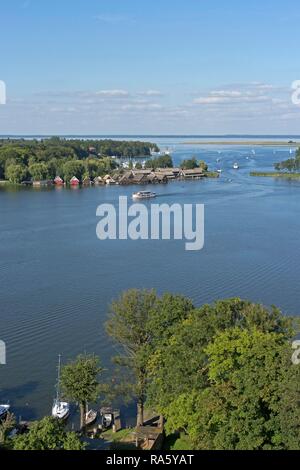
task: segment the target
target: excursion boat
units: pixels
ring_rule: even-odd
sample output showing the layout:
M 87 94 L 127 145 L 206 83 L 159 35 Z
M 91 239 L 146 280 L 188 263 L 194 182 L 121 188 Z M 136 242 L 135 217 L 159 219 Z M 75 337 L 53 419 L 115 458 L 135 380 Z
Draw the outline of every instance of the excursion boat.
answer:
M 133 193 L 132 198 L 135 199 L 146 199 L 155 198 L 157 196 L 156 193 L 148 191 L 140 191 L 136 193 Z
M 10 410 L 10 405 L 8 404 L 4 404 L 0 405 L 0 420 L 5 419 L 9 410 Z
M 56 418 L 60 420 L 64 420 L 67 419 L 70 413 L 70 404 L 61 400 L 60 385 L 61 360 L 61 355 L 59 355 L 58 370 L 58 378 L 56 387 L 57 389 L 57 394 L 53 404 L 52 411 L 52 417 Z
M 86 413 L 85 418 L 86 425 L 90 425 L 94 423 L 96 421 L 98 414 L 98 412 L 94 410 L 91 409 Z
M 233 168 L 233 169 L 237 169 L 235 170 L 239 169 L 239 167 L 238 163 L 234 163 Z

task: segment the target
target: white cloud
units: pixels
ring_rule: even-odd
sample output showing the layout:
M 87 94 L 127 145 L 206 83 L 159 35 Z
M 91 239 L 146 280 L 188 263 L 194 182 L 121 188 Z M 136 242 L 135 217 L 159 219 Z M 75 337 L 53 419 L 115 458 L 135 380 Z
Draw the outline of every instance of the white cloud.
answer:
M 127 97 L 129 96 L 129 92 L 125 90 L 119 89 L 114 89 L 110 90 L 101 90 L 95 93 L 99 96 L 110 97 Z
M 151 90 L 142 91 L 137 93 L 138 95 L 152 97 L 156 97 L 163 96 L 163 93 L 157 90 L 155 90 L 149 89 Z
M 134 103 L 130 103 L 123 106 L 122 107 L 121 109 L 124 111 L 142 111 L 161 110 L 162 108 L 163 107 L 159 104 L 155 103 L 149 103 L 151 102 L 143 104 Z
M 268 102 L 272 103 L 274 98 L 273 93 L 274 95 L 276 89 L 271 85 L 260 83 L 249 83 L 251 84 L 229 85 L 220 89 L 210 91 L 204 95 L 198 97 L 193 100 L 193 104 L 198 105 L 211 105 L 226 104 L 228 105 L 256 103 L 264 103 Z

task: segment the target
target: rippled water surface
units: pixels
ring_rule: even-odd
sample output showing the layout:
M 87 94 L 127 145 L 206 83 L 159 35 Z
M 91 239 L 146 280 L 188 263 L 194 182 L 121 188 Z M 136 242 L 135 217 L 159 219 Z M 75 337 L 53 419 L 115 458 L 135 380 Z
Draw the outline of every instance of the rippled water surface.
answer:
M 290 149 L 256 148 L 255 153 L 246 147 L 208 147 L 192 145 L 186 146 L 175 140 L 167 139 L 157 143 L 171 147 L 176 163 L 185 157 L 194 155 L 207 161 L 212 169 L 223 168 L 221 179 L 189 182 L 177 182 L 155 187 L 159 195 L 158 202 L 205 203 L 205 248 L 198 252 L 186 252 L 182 241 L 112 241 L 100 242 L 96 237 L 96 207 L 103 202 L 117 203 L 119 195 L 130 195 L 137 188 L 129 187 L 92 188 L 73 190 L 0 190 L 0 338 L 6 342 L 8 364 L 0 368 L 0 401 L 10 400 L 16 414 L 28 418 L 39 417 L 49 412 L 53 399 L 57 356 L 60 351 L 66 360 L 83 351 L 93 351 L 100 355 L 104 364 L 109 367 L 109 359 L 114 350 L 103 329 L 108 305 L 122 290 L 134 287 L 154 288 L 161 292 L 165 291 L 180 292 L 192 298 L 197 305 L 217 299 L 238 296 L 269 304 L 276 304 L 289 314 L 300 314 L 300 242 L 300 182 L 249 177 L 251 170 L 271 170 L 273 162 L 288 158 Z M 240 170 L 232 170 L 235 160 L 240 164 Z

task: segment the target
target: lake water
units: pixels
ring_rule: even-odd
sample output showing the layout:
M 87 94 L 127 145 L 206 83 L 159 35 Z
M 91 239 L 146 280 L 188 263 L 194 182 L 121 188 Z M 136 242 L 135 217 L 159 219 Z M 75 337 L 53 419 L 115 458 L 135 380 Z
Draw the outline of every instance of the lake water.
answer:
M 100 356 L 105 367 L 110 368 L 110 357 L 115 351 L 103 328 L 109 304 L 121 291 L 131 288 L 155 288 L 159 292 L 169 291 L 189 296 L 198 305 L 218 299 L 237 296 L 268 304 L 275 304 L 288 314 L 300 314 L 300 242 L 300 182 L 249 177 L 251 170 L 271 170 L 273 162 L 288 158 L 290 149 L 259 147 L 255 149 L 255 156 L 248 147 L 207 147 L 199 145 L 181 145 L 182 139 L 157 139 L 159 146 L 171 148 L 175 162 L 194 155 L 207 161 L 211 169 L 223 168 L 221 179 L 189 182 L 175 182 L 153 188 L 159 195 L 158 202 L 175 203 L 205 203 L 205 248 L 198 252 L 186 252 L 182 241 L 99 241 L 96 237 L 96 207 L 103 202 L 116 203 L 120 195 L 131 195 L 136 187 L 96 187 L 76 190 L 64 189 L 42 190 L 24 189 L 16 191 L 0 188 L 0 337 L 7 345 L 7 366 L 0 366 L 0 401 L 10 400 L 16 415 L 27 419 L 38 418 L 50 412 L 53 398 L 58 352 L 62 353 L 66 361 L 83 351 L 94 352 Z M 239 172 L 231 168 L 236 160 L 240 166 Z

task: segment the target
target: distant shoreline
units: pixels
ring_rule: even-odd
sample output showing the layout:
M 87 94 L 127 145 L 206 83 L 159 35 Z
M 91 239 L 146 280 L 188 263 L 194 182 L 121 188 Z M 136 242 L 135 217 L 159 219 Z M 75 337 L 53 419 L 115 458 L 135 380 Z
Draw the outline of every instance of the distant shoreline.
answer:
M 255 177 L 271 177 L 275 178 L 294 179 L 300 179 L 300 173 L 289 173 L 269 172 L 261 172 L 255 171 L 257 172 L 252 172 L 251 171 L 250 176 Z
M 281 147 L 279 146 L 290 147 L 298 147 L 300 146 L 300 142 L 273 141 L 191 141 L 187 142 L 183 142 L 180 144 L 185 145 L 210 145 L 229 146 L 227 145 L 234 146 L 269 146 L 273 147 L 276 146 Z

